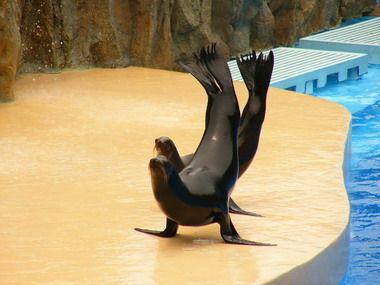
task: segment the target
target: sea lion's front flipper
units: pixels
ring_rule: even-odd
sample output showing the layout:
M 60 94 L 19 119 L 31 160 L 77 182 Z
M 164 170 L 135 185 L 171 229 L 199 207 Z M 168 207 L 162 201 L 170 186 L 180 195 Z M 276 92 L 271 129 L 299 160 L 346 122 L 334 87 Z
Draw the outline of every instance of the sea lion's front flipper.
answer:
M 229 212 L 231 213 L 245 215 L 259 217 L 263 217 L 262 215 L 252 212 L 246 211 L 242 209 L 230 198 L 229 203 Z
M 159 231 L 151 230 L 147 229 L 135 228 L 135 230 L 144 233 L 154 235 L 162 237 L 173 237 L 176 235 L 178 228 L 178 224 L 175 222 L 167 218 L 167 220 L 166 227 L 164 231 Z
M 235 228 L 229 216 L 229 214 L 220 214 L 216 217 L 216 221 L 220 224 L 220 229 L 221 235 L 223 239 L 226 243 L 240 244 L 243 245 L 264 246 L 277 246 L 274 244 L 257 242 L 253 241 L 246 240 L 241 238 Z

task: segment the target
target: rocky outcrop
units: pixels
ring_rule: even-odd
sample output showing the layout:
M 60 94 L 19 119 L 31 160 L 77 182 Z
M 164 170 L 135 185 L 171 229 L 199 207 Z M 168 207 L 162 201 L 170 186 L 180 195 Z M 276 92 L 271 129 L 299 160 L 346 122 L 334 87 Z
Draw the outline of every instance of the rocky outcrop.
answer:
M 372 11 L 370 15 L 373 16 L 380 17 L 380 4 L 377 4 L 374 10 Z
M 22 3 L 21 8 L 22 13 L 21 28 L 23 63 L 23 71 L 44 71 L 61 69 L 65 67 L 90 66 L 108 67 L 128 65 L 128 58 L 120 43 L 125 41 L 117 38 L 117 31 L 112 1 L 105 1 L 69 0 L 65 1 L 49 0 L 30 0 Z
M 211 41 L 218 41 L 227 55 L 233 55 L 253 47 L 257 49 L 278 45 L 290 45 L 299 37 L 338 24 L 343 17 L 357 16 L 371 8 L 376 0 L 266 0 L 231 0 L 227 1 L 207 0 L 95 0 L 91 1 L 83 0 L 30 0 L 20 4 L 22 13 L 21 30 L 24 71 L 53 70 L 66 67 L 89 66 L 107 67 L 133 65 L 173 69 L 178 68 L 177 61 L 185 59 L 190 52 Z
M 20 48 L 21 44 L 19 30 L 18 31 L 19 23 L 19 11 L 17 3 L 13 0 L 0 0 L 0 102 L 11 101 L 14 97 L 12 88 L 15 77 L 17 66 L 20 56 Z
M 340 8 L 340 14 L 344 19 L 363 16 L 361 15 L 366 14 L 372 13 L 370 12 L 375 9 L 376 1 L 370 0 L 360 0 L 362 1 L 354 0 L 341 0 L 340 3 L 339 10 Z
M 274 0 L 269 2 L 269 6 L 275 19 L 275 32 L 274 36 L 276 44 L 281 45 L 288 45 L 293 43 L 296 39 L 300 37 L 322 29 L 326 27 L 336 26 L 340 22 L 341 18 L 339 14 L 339 5 L 337 5 L 336 1 L 318 1 L 296 0 L 282 1 Z
M 171 69 L 179 69 L 177 61 L 190 57 L 189 53 L 212 41 L 217 41 L 227 56 L 234 55 L 252 48 L 259 49 L 279 45 L 290 45 L 298 38 L 316 31 L 339 24 L 342 19 L 359 16 L 372 10 L 377 0 L 230 0 L 226 1 L 212 0 L 94 0 L 0 0 L 2 10 L 7 12 L 0 12 L 0 36 L 3 40 L 2 59 L 8 58 L 9 63 L 0 66 L 0 90 L 5 94 L 7 89 L 6 85 L 11 86 L 11 81 L 5 80 L 6 74 L 13 75 L 18 57 L 20 34 L 22 42 L 22 52 L 21 71 L 53 71 L 65 68 L 90 67 L 111 67 L 133 65 Z M 5 72 L 9 66 L 12 71 Z

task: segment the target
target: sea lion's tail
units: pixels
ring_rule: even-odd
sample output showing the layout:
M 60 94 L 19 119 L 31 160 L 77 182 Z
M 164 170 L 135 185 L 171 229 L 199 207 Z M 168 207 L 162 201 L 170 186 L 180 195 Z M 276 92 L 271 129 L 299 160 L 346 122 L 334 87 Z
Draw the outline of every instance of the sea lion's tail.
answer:
M 256 55 L 255 51 L 252 51 L 248 53 L 243 55 L 238 56 L 236 59 L 237 64 L 245 84 L 249 92 L 249 95 L 252 95 L 254 90 L 255 81 L 254 81 L 256 62 Z
M 273 70 L 274 62 L 274 55 L 272 51 L 271 50 L 267 56 L 266 56 L 261 53 L 260 54 L 256 62 L 256 64 L 254 76 L 254 92 L 255 96 L 263 97 L 265 98 L 266 97 L 270 82 Z

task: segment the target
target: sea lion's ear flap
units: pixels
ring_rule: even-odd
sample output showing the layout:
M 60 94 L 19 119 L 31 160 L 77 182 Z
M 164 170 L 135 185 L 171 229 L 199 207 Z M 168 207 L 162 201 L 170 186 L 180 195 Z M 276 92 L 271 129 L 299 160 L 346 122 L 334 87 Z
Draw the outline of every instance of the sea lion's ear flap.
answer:
M 263 53 L 260 53 L 256 66 L 254 79 L 255 83 L 254 89 L 254 93 L 259 96 L 265 97 L 267 93 L 271 79 L 272 74 L 274 65 L 274 56 L 273 51 L 270 51 L 266 57 Z
M 252 51 L 246 54 L 237 56 L 236 61 L 241 74 L 245 84 L 248 90 L 250 96 L 253 92 L 254 86 L 254 81 L 256 62 L 256 55 L 255 51 Z

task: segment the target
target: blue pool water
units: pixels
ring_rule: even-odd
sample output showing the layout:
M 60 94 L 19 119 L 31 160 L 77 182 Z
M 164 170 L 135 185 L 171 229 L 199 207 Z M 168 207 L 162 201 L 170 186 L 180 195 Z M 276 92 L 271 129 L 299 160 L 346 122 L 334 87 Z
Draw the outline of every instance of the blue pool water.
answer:
M 317 89 L 313 95 L 340 103 L 352 112 L 352 155 L 346 180 L 346 185 L 351 206 L 351 235 L 349 267 L 341 285 L 373 285 L 380 284 L 380 65 L 370 65 L 368 73 L 358 80 L 347 81 L 337 84 L 331 82 L 325 88 Z

